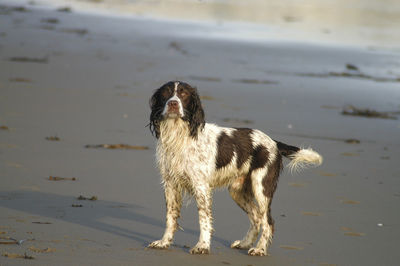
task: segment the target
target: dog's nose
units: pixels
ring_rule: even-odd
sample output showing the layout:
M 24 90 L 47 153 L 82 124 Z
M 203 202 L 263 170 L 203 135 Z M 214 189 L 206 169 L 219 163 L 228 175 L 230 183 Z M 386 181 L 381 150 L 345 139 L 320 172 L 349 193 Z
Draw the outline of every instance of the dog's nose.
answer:
M 174 100 L 172 100 L 168 102 L 168 107 L 175 108 L 179 107 L 178 106 L 178 101 Z

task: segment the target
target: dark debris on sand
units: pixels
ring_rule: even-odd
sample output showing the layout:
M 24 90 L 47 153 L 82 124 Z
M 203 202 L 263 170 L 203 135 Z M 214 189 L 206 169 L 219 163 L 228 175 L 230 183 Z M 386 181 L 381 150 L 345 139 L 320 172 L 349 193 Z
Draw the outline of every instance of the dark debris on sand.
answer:
M 13 62 L 28 63 L 32 63 L 47 64 L 48 62 L 48 58 L 46 57 L 36 58 L 38 57 L 31 57 L 19 56 L 15 56 L 17 57 L 13 57 L 9 58 L 9 61 Z
M 137 146 L 125 144 L 99 144 L 97 145 L 85 145 L 85 148 L 97 148 L 110 149 L 114 149 L 131 150 L 147 150 L 150 148 L 146 146 Z
M 182 45 L 177 42 L 174 41 L 169 43 L 169 48 L 173 49 L 182 54 L 183 55 L 188 55 L 188 51 L 183 48 Z
M 8 258 L 17 259 L 25 259 L 30 260 L 34 259 L 34 257 L 26 254 L 25 252 L 23 255 L 19 254 L 9 253 L 6 252 L 1 255 Z
M 19 77 L 14 77 L 16 78 L 9 78 L 9 81 L 15 83 L 31 83 L 32 81 L 31 79 Z
M 78 180 L 74 177 L 63 177 L 53 176 L 49 176 L 48 180 L 53 181 L 64 181 L 66 180 L 71 181 L 75 181 Z
M 86 29 L 82 28 L 64 28 L 60 30 L 61 32 L 66 33 L 77 34 L 79 36 L 83 36 L 89 33 L 90 32 Z
M 98 200 L 98 197 L 97 196 L 93 196 L 89 198 L 90 197 L 86 197 L 81 195 L 76 199 L 79 200 L 87 200 L 94 201 Z
M 23 6 L 14 6 L 0 5 L 0 14 L 3 15 L 7 15 L 12 13 L 13 12 L 20 12 L 25 13 L 30 11 L 30 10 Z
M 252 120 L 247 119 L 231 118 L 225 118 L 224 117 L 223 122 L 230 123 L 248 124 L 252 124 L 255 122 Z
M 57 136 L 49 136 L 45 138 L 46 140 L 51 141 L 60 141 L 60 138 Z
M 356 139 L 348 139 L 344 140 L 345 143 L 352 144 L 359 144 L 362 142 L 360 140 Z
M 271 84 L 278 84 L 278 82 L 269 80 L 262 80 L 247 78 L 243 78 L 241 79 L 237 79 L 231 80 L 236 83 L 251 84 L 262 84 L 266 85 Z
M 72 12 L 72 9 L 69 7 L 62 7 L 60 8 L 59 8 L 55 11 L 59 12 L 70 13 Z
M 388 119 L 397 120 L 397 117 L 393 115 L 395 114 L 399 114 L 400 112 L 381 112 L 366 108 L 364 109 L 355 107 L 351 105 L 347 105 L 349 106 L 344 107 L 342 111 L 342 115 L 355 116 L 359 116 L 369 118 L 375 118 Z
M 356 65 L 347 63 L 345 66 L 345 70 L 341 72 L 337 72 L 333 71 L 326 73 L 302 73 L 298 74 L 298 76 L 309 77 L 321 78 L 334 77 L 355 78 L 367 80 L 371 80 L 377 82 L 400 82 L 400 77 L 391 78 L 389 77 L 382 77 L 374 76 L 367 74 L 363 73 Z
M 44 18 L 40 20 L 42 21 L 40 22 L 45 23 L 52 24 L 56 24 L 60 23 L 59 19 L 55 18 Z

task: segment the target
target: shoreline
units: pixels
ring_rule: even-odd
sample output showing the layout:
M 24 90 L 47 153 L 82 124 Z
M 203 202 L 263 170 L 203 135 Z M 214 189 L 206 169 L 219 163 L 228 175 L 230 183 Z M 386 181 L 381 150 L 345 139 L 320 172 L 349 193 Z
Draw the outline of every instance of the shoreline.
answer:
M 0 244 L 0 264 L 15 265 L 85 265 L 89 263 L 100 265 L 178 265 L 266 265 L 395 265 L 400 258 L 397 252 L 400 186 L 398 165 L 400 124 L 398 114 L 392 114 L 398 119 L 383 119 L 341 115 L 342 108 L 347 105 L 383 111 L 398 111 L 400 107 L 399 55 L 383 52 L 325 47 L 287 42 L 283 45 L 269 42 L 262 45 L 185 37 L 167 32 L 174 26 L 140 21 L 130 24 L 126 20 L 33 9 L 29 12 L 14 11 L 0 15 L 0 53 L 0 124 L 0 237 L 27 241 L 20 244 Z M 246 251 L 231 250 L 230 243 L 244 236 L 249 224 L 247 217 L 224 190 L 214 192 L 213 211 L 215 232 L 212 239 L 211 256 L 191 256 L 187 250 L 196 243 L 199 234 L 197 211 L 194 202 L 183 208 L 179 223 L 185 230 L 177 232 L 174 246 L 167 251 L 149 250 L 146 245 L 159 238 L 164 230 L 165 204 L 159 174 L 154 160 L 155 142 L 147 127 L 149 114 L 148 100 L 154 90 L 167 81 L 181 78 L 198 88 L 206 114 L 206 120 L 224 126 L 258 128 L 277 140 L 293 145 L 311 147 L 324 156 L 324 165 L 292 176 L 287 170 L 282 173 L 272 205 L 272 215 L 277 229 L 268 257 L 254 258 L 246 255 Z M 87 147 L 126 144 L 133 149 L 96 149 Z M 2 255 L 24 253 L 35 258 L 27 261 Z

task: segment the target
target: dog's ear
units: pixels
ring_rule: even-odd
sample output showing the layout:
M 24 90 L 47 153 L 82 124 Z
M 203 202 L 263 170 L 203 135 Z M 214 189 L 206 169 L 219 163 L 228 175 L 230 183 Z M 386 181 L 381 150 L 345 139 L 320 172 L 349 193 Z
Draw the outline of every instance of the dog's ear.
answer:
M 160 122 L 162 118 L 163 104 L 163 100 L 161 96 L 161 87 L 154 92 L 154 93 L 150 99 L 149 103 L 151 110 L 149 127 L 152 134 L 154 136 L 159 139 L 160 133 Z
M 191 98 L 190 103 L 188 107 L 189 115 L 189 122 L 190 136 L 197 138 L 198 132 L 199 130 L 203 129 L 203 128 L 205 124 L 205 118 L 204 111 L 202 107 L 201 101 L 196 89 L 193 90 L 195 91 L 191 94 Z

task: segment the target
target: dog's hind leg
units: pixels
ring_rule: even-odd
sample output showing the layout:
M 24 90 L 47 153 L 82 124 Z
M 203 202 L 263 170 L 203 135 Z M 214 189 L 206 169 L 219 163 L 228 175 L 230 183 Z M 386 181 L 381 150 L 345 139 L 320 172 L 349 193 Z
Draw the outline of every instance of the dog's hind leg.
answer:
M 242 240 L 236 240 L 231 244 L 231 248 L 244 249 L 248 249 L 254 244 L 257 239 L 259 231 L 260 223 L 260 217 L 257 206 L 254 201 L 254 196 L 252 192 L 250 175 L 246 177 L 239 177 L 229 188 L 229 192 L 232 198 L 237 204 L 241 208 L 246 212 L 249 218 L 250 222 L 250 226 L 248 232 Z
M 268 255 L 267 251 L 269 246 L 272 241 L 273 233 L 273 224 L 272 220 L 269 219 L 269 207 L 271 200 L 272 199 L 266 198 L 264 196 L 264 199 L 259 205 L 263 206 L 259 208 L 261 215 L 260 214 L 261 231 L 261 235 L 256 247 L 250 248 L 248 252 L 249 255 L 256 256 L 264 256 Z
M 272 224 L 269 223 L 268 218 L 269 207 L 271 199 L 265 196 L 263 192 L 262 179 L 264 171 L 256 171 L 252 173 L 253 190 L 254 196 L 258 204 L 259 218 L 260 223 L 261 227 L 261 235 L 256 247 L 250 248 L 247 254 L 254 256 L 263 256 L 267 255 L 267 250 L 268 246 L 272 239 L 273 230 L 272 229 Z
M 268 246 L 271 244 L 273 236 L 274 228 L 274 222 L 271 216 L 271 204 L 273 195 L 276 189 L 279 175 L 282 168 L 282 161 L 280 156 L 277 156 L 270 165 L 266 168 L 260 169 L 253 171 L 251 175 L 252 185 L 254 196 L 257 202 L 260 215 L 261 230 L 262 232 L 259 240 L 256 247 L 249 249 L 248 254 L 255 256 L 263 256 L 267 255 Z

